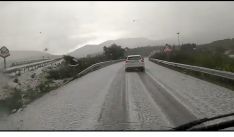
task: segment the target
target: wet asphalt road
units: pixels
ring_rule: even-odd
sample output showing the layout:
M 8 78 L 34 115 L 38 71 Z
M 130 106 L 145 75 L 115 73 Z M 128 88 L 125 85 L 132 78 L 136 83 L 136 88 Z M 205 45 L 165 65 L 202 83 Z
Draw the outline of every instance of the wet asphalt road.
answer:
M 185 102 L 186 98 L 182 95 L 174 94 L 171 89 L 157 78 L 157 73 L 164 73 L 157 70 L 158 65 L 145 60 L 146 72 L 130 71 L 132 72 L 124 72 L 124 62 L 111 65 L 88 74 L 56 90 L 51 92 L 30 104 L 22 111 L 1 119 L 0 124 L 0 129 L 5 130 L 170 130 L 171 128 L 197 119 L 199 113 L 195 113 L 197 108 L 203 106 L 195 106 Z

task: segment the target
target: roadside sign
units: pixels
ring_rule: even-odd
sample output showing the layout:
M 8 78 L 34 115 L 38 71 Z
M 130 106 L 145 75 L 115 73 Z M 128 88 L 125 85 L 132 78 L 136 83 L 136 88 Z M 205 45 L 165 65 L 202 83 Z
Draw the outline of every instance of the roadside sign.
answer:
M 0 55 L 2 58 L 6 58 L 6 57 L 10 56 L 9 50 L 4 46 L 0 49 Z
M 0 49 L 0 58 L 1 56 L 4 60 L 4 69 L 6 69 L 6 57 L 10 56 L 9 50 L 4 46 Z

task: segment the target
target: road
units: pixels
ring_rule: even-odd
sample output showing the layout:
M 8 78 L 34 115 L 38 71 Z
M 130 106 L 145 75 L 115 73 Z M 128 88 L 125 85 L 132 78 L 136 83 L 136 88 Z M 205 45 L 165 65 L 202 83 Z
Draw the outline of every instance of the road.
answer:
M 1 118 L 0 125 L 0 130 L 168 130 L 174 127 L 199 118 L 207 117 L 230 112 L 234 110 L 234 92 L 228 89 L 219 86 L 181 73 L 161 66 L 151 62 L 145 59 L 146 72 L 124 72 L 124 63 L 122 62 L 111 65 L 90 73 L 62 87 L 47 94 L 28 105 L 25 109 L 7 117 Z

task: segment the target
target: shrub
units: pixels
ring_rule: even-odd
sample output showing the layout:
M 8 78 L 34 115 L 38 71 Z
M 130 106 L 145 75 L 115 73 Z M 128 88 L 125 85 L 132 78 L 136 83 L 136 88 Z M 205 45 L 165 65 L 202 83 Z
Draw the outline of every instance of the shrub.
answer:
M 21 71 L 18 71 L 17 76 L 21 76 Z
M 21 91 L 16 89 L 15 88 L 15 92 L 12 92 L 10 96 L 3 101 L 3 102 L 5 105 L 6 106 L 11 110 L 13 109 L 17 109 L 22 107 L 23 105 L 21 94 Z
M 19 82 L 18 78 L 15 78 L 13 82 L 18 83 Z
M 49 91 L 53 88 L 50 86 L 50 82 L 51 83 L 53 82 L 51 80 L 47 80 L 43 82 L 42 82 L 38 85 L 36 89 L 39 89 L 40 92 L 44 93 Z
M 31 76 L 31 78 L 35 78 L 36 74 L 37 73 L 33 73 Z

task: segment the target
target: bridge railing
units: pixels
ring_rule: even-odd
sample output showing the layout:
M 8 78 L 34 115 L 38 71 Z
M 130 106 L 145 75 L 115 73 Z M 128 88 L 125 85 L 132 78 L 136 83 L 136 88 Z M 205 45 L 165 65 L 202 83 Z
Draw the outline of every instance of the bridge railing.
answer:
M 42 67 L 49 64 L 53 64 L 53 63 L 62 59 L 63 58 L 56 58 L 58 59 L 54 59 L 38 62 L 33 63 L 17 66 L 8 68 L 2 72 L 7 73 L 14 73 L 23 71 L 24 72 L 28 70 L 30 70 L 30 68 L 37 68 Z
M 199 72 L 200 72 L 216 76 L 229 79 L 234 80 L 234 73 L 225 71 L 218 70 L 202 67 L 190 65 L 183 64 L 171 62 L 166 61 L 157 59 L 149 58 L 149 60 L 156 63 L 160 63 L 175 67 L 181 68 L 194 71 Z
M 32 60 L 28 60 L 15 62 L 11 62 L 11 65 L 10 63 L 9 68 L 12 67 L 14 67 L 24 65 L 33 63 L 38 62 L 49 60 L 51 59 L 34 59 Z

